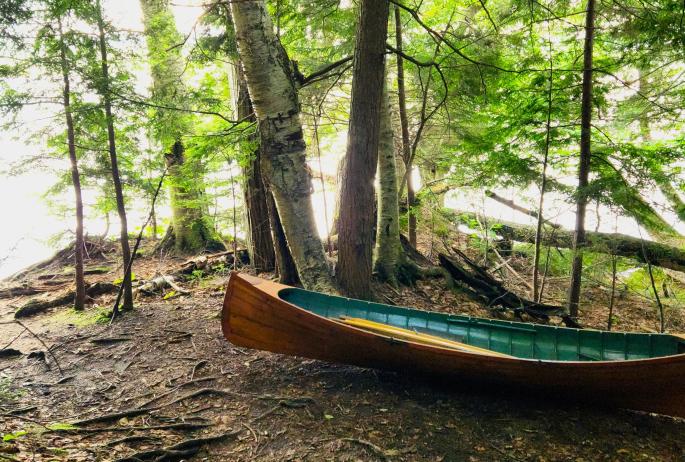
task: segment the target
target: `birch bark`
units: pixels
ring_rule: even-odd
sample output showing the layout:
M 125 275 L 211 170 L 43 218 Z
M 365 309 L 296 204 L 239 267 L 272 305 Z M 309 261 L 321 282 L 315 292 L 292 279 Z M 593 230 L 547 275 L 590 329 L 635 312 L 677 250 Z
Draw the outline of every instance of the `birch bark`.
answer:
M 262 154 L 261 162 L 262 174 L 272 192 L 288 245 L 302 283 L 308 289 L 329 292 L 335 289 L 325 258 L 323 246 L 316 227 L 311 199 L 312 186 L 310 173 L 306 161 L 302 127 L 299 116 L 300 108 L 289 60 L 273 29 L 273 25 L 263 0 L 231 2 L 230 6 L 240 55 L 254 111 L 258 121 L 261 140 Z

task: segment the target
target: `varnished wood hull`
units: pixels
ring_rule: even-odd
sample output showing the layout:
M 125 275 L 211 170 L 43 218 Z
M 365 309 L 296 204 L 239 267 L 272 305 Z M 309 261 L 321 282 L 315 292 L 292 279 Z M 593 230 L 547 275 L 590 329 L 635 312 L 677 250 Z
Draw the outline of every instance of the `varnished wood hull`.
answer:
M 286 286 L 234 273 L 230 278 L 223 307 L 222 326 L 225 337 L 235 345 L 274 352 L 366 367 L 396 370 L 451 378 L 501 387 L 507 394 L 511 388 L 530 390 L 538 396 L 566 400 L 583 400 L 613 406 L 658 413 L 685 418 L 685 353 L 657 358 L 621 361 L 546 361 L 505 357 L 494 357 L 397 340 L 340 323 L 300 308 L 279 298 L 277 293 Z

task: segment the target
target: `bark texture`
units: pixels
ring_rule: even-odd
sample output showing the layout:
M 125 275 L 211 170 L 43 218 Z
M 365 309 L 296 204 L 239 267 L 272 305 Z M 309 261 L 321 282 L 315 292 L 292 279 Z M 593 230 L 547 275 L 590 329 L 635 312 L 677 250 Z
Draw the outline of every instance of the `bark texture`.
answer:
M 170 201 L 172 213 L 172 230 L 168 232 L 168 242 L 173 242 L 175 249 L 181 252 L 194 252 L 203 250 L 216 251 L 224 250 L 225 246 L 216 236 L 203 213 L 200 205 L 188 206 L 192 202 L 197 202 L 196 190 L 189 184 L 184 170 L 188 168 L 185 164 L 186 160 L 183 142 L 177 141 L 171 148 L 170 152 L 165 155 L 165 160 L 169 177 L 173 179 L 170 183 Z
M 396 281 L 396 273 L 402 247 L 400 240 L 398 187 L 393 128 L 391 122 L 391 110 L 386 81 L 383 93 L 380 124 L 380 135 L 378 155 L 378 176 L 379 180 L 377 229 L 376 240 L 376 255 L 374 270 L 379 279 L 389 281 L 393 283 Z
M 101 61 L 102 82 L 101 87 L 101 97 L 104 107 L 107 126 L 109 155 L 111 171 L 117 207 L 120 223 L 120 243 L 122 251 L 123 268 L 127 268 L 131 257 L 130 247 L 128 237 L 128 229 L 124 198 L 118 163 L 112 106 L 110 87 L 109 67 L 103 17 L 100 0 L 96 3 L 99 36 L 98 37 Z M 125 272 L 122 283 L 124 287 L 122 310 L 129 310 L 133 308 L 133 298 L 131 272 Z
M 259 145 L 250 152 L 245 152 L 245 157 L 249 159 L 248 163 L 243 172 L 245 177 L 244 186 L 244 192 L 248 241 L 248 249 L 252 264 L 258 272 L 264 272 L 273 271 L 275 267 L 275 254 L 268 212 L 267 197 L 268 192 L 262 178 L 260 163 L 261 159 L 261 149 Z M 239 64 L 235 70 L 237 81 L 237 89 L 236 110 L 237 120 L 255 120 L 246 82 Z M 248 144 L 253 145 L 256 140 L 257 136 L 251 136 Z
M 576 221 L 573 245 L 573 256 L 570 285 L 568 295 L 568 304 L 569 314 L 573 317 L 577 317 L 578 313 L 581 290 L 581 283 L 583 260 L 583 251 L 586 241 L 585 218 L 588 199 L 587 194 L 587 189 L 589 178 L 591 154 L 591 130 L 592 108 L 593 72 L 593 52 L 595 25 L 595 0 L 587 0 L 584 47 L 584 65 L 582 85 L 580 154 L 576 208 Z
M 274 32 L 272 22 L 263 0 L 245 2 L 232 2 L 230 6 L 240 55 L 250 96 L 259 125 L 262 153 L 261 162 L 262 176 L 267 180 L 275 202 L 290 252 L 297 267 L 299 277 L 306 288 L 326 292 L 334 291 L 334 287 L 316 226 L 311 199 L 312 186 L 310 173 L 306 164 L 306 152 L 299 112 L 300 108 L 289 59 Z
M 283 284 L 294 286 L 301 286 L 302 284 L 300 280 L 295 262 L 290 252 L 286 239 L 273 196 L 267 189 L 267 204 L 270 226 L 274 248 L 276 269 L 279 277 L 279 281 Z
M 338 237 L 338 281 L 342 289 L 347 295 L 357 298 L 370 298 L 371 288 L 374 212 L 374 179 L 377 163 L 380 127 L 380 112 L 384 82 L 384 58 L 389 6 L 388 0 L 361 0 L 355 49 L 349 130 L 340 195 L 340 211 Z
M 221 250 L 226 248 L 216 234 L 204 210 L 203 201 L 204 196 L 202 166 L 199 161 L 186 159 L 182 138 L 185 133 L 189 132 L 191 121 L 187 114 L 162 107 L 187 108 L 187 95 L 182 80 L 185 66 L 181 53 L 182 36 L 178 33 L 168 0 L 140 0 L 142 10 L 152 78 L 152 101 L 160 107 L 155 109 L 155 136 L 166 152 L 165 157 L 169 172 L 172 215 L 172 228 L 168 230 L 165 242 L 174 244 L 175 249 L 180 252 L 197 252 L 203 250 Z
M 84 310 L 86 293 L 83 264 L 84 250 L 83 215 L 83 204 L 80 177 L 76 152 L 75 133 L 71 105 L 70 73 L 66 53 L 66 46 L 64 42 L 61 21 L 59 21 L 60 62 L 63 80 L 63 102 L 67 132 L 68 150 L 71 168 L 71 174 L 75 197 L 76 222 L 75 233 L 75 283 L 74 310 Z

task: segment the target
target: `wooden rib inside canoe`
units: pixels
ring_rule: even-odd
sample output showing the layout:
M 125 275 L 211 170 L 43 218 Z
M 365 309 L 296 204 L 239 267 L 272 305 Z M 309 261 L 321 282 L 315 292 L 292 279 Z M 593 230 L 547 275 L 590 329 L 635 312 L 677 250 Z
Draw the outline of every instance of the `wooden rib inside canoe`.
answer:
M 424 334 L 363 319 L 355 318 L 341 317 L 340 322 L 362 329 L 387 335 L 399 339 L 412 341 L 423 344 L 454 349 L 462 351 L 501 357 L 510 357 L 512 356 L 481 348 L 475 347 L 470 345 L 435 336 Z
M 612 406 L 685 417 L 685 339 L 679 335 L 640 333 L 604 332 L 438 313 L 380 304 L 306 291 L 233 272 L 229 280 L 222 315 L 222 327 L 225 337 L 235 345 L 279 353 L 361 366 L 396 370 L 453 379 L 455 383 L 486 385 L 498 390 L 525 389 L 529 395 L 569 401 L 585 401 Z

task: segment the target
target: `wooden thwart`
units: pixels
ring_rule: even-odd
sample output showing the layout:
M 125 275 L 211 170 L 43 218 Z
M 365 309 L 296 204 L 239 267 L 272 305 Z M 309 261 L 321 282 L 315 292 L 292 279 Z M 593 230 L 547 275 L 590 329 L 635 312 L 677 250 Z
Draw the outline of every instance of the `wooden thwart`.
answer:
M 513 357 L 509 355 L 455 341 L 448 339 L 427 334 L 417 332 L 385 324 L 359 318 L 341 317 L 339 321 L 348 325 L 376 333 L 381 333 L 396 338 L 415 342 L 427 345 L 435 346 L 491 356 L 502 357 Z

